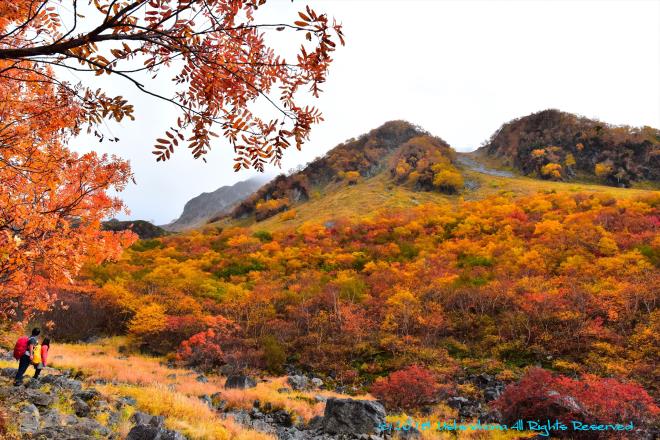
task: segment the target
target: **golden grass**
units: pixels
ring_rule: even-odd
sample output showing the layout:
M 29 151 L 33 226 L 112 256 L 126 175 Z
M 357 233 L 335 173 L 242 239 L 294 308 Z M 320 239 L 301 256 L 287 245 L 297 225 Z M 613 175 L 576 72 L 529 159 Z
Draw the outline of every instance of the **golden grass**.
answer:
M 122 385 L 106 385 L 96 387 L 100 392 L 107 396 L 127 396 L 136 399 L 136 409 L 155 415 L 161 415 L 165 417 L 167 427 L 181 432 L 192 439 L 227 440 L 235 437 L 225 425 L 227 421 L 223 420 L 204 403 L 197 398 L 189 396 L 170 390 L 165 386 L 157 384 L 148 386 Z M 270 438 L 262 437 L 257 432 L 254 438 Z
M 136 409 L 152 414 L 165 416 L 168 427 L 179 431 L 194 439 L 204 440 L 219 439 L 257 440 L 273 438 L 258 432 L 246 429 L 229 419 L 223 419 L 198 398 L 203 395 L 219 394 L 221 399 L 227 401 L 227 408 L 250 409 L 256 399 L 263 404 L 270 404 L 273 409 L 285 409 L 299 422 L 304 422 L 317 415 L 323 415 L 324 403 L 315 401 L 315 396 L 344 398 L 348 396 L 325 390 L 305 391 L 294 391 L 279 394 L 278 389 L 287 387 L 285 377 L 269 378 L 259 382 L 255 388 L 243 390 L 224 389 L 225 378 L 217 376 L 207 376 L 208 383 L 201 383 L 196 380 L 197 374 L 191 370 L 180 368 L 167 368 L 163 358 L 120 353 L 117 347 L 130 344 L 125 337 L 102 339 L 94 344 L 54 344 L 51 350 L 51 364 L 58 368 L 82 371 L 89 380 L 100 379 L 107 381 L 108 385 L 99 385 L 95 387 L 110 399 L 126 396 L 136 399 Z M 116 431 L 125 436 L 130 428 L 130 414 L 124 414 Z M 370 395 L 351 398 L 374 399 Z
M 243 390 L 232 389 L 222 390 L 220 393 L 223 399 L 227 401 L 229 407 L 240 408 L 246 409 L 251 408 L 254 401 L 258 400 L 263 403 L 270 403 L 274 409 L 285 409 L 294 415 L 301 421 L 306 421 L 317 415 L 322 415 L 325 406 L 324 403 L 316 402 L 314 396 L 322 396 L 326 398 L 347 398 L 349 396 L 325 390 L 307 391 L 292 391 L 289 393 L 278 393 L 278 389 L 287 387 L 285 377 L 279 378 L 270 379 L 266 382 L 259 382 L 255 388 Z M 350 397 L 354 399 L 374 400 L 369 394 L 357 397 Z
M 294 206 L 296 216 L 277 215 L 260 222 L 248 219 L 236 220 L 224 219 L 215 224 L 219 226 L 232 226 L 249 227 L 256 230 L 274 231 L 297 227 L 306 222 L 318 222 L 341 218 L 353 219 L 370 215 L 379 210 L 405 208 L 430 203 L 454 206 L 462 200 L 477 200 L 503 193 L 521 196 L 550 191 L 563 192 L 586 192 L 605 193 L 621 199 L 638 197 L 654 192 L 658 188 L 620 188 L 590 183 L 556 182 L 520 176 L 510 177 L 493 176 L 462 168 L 464 179 L 476 182 L 479 188 L 473 190 L 464 190 L 459 195 L 450 196 L 434 192 L 414 191 L 407 187 L 395 184 L 388 178 L 388 173 L 384 172 L 372 178 L 361 180 L 358 184 L 349 186 L 344 183 L 330 185 L 325 188 L 312 191 L 312 196 L 309 201 Z M 475 161 L 484 162 L 481 157 L 471 156 Z

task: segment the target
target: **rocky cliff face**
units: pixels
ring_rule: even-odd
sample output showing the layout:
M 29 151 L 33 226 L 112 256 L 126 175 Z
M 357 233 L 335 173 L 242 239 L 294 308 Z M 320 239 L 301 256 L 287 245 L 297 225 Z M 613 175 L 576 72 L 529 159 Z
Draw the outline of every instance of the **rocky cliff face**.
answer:
M 228 186 L 224 186 L 210 193 L 203 193 L 195 197 L 187 202 L 180 217 L 162 228 L 171 231 L 178 232 L 204 225 L 208 221 L 212 218 L 218 215 L 229 211 L 237 204 L 245 199 L 261 187 L 268 179 L 257 177 Z

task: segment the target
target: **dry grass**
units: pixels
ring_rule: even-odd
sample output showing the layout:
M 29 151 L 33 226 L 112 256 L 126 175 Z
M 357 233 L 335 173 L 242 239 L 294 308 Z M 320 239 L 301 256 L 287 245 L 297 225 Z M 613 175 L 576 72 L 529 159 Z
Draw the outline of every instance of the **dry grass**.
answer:
M 250 409 L 257 399 L 263 404 L 270 404 L 273 409 L 284 409 L 291 413 L 296 421 L 303 422 L 323 413 L 324 403 L 316 401 L 315 396 L 344 398 L 348 396 L 324 390 L 308 391 L 293 391 L 281 394 L 278 389 L 287 387 L 285 377 L 271 378 L 260 381 L 255 388 L 244 390 L 224 389 L 225 378 L 217 376 L 207 376 L 208 383 L 197 382 L 195 371 L 179 368 L 168 368 L 162 358 L 120 353 L 117 347 L 128 344 L 127 338 L 108 338 L 93 344 L 54 344 L 51 350 L 51 363 L 58 368 L 82 371 L 89 380 L 100 379 L 107 381 L 109 385 L 97 386 L 98 390 L 111 400 L 125 395 L 135 399 L 138 410 L 166 417 L 166 425 L 170 428 L 180 431 L 192 438 L 201 440 L 248 439 L 268 439 L 273 437 L 243 428 L 230 420 L 223 419 L 198 398 L 202 396 L 219 393 L 222 400 L 227 400 L 227 408 Z M 120 434 L 125 435 L 130 428 L 130 414 L 125 414 L 117 430 Z M 358 398 L 373 399 L 368 394 Z
M 197 398 L 189 396 L 170 390 L 165 386 L 157 384 L 146 386 L 124 385 L 106 385 L 96 387 L 100 392 L 107 396 L 129 396 L 136 400 L 136 408 L 141 411 L 156 415 L 161 415 L 165 417 L 167 427 L 181 432 L 190 438 L 204 440 L 226 440 L 240 438 L 239 434 L 243 434 L 244 429 L 222 419 L 204 403 Z M 256 432 L 250 432 L 251 438 L 260 439 L 267 439 L 272 438 Z
M 312 191 L 312 196 L 309 201 L 295 206 L 295 216 L 277 215 L 260 222 L 247 219 L 238 220 L 224 219 L 215 225 L 222 226 L 237 226 L 269 231 L 273 231 L 297 227 L 306 222 L 319 222 L 342 218 L 355 218 L 370 215 L 379 210 L 405 208 L 428 203 L 445 205 L 449 208 L 464 200 L 478 200 L 493 195 L 504 193 L 519 196 L 548 191 L 565 192 L 590 192 L 610 194 L 617 198 L 629 198 L 638 197 L 653 192 L 653 188 L 619 188 L 596 184 L 568 182 L 555 182 L 526 177 L 498 177 L 463 169 L 464 179 L 476 182 L 479 186 L 474 190 L 465 190 L 458 195 L 449 196 L 438 193 L 414 191 L 406 187 L 392 183 L 385 172 L 369 179 L 361 180 L 357 185 L 335 184 L 320 190 Z M 473 156 L 473 159 L 483 162 L 482 158 Z

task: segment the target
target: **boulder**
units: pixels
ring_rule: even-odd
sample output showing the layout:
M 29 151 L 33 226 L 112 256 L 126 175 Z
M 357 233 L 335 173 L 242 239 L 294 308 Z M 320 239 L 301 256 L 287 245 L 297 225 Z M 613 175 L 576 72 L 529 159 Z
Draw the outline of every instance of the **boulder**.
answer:
M 256 387 L 256 380 L 248 376 L 242 375 L 232 375 L 228 376 L 225 384 L 225 389 L 245 389 L 252 388 Z
M 47 407 L 53 404 L 54 399 L 51 395 L 38 390 L 28 389 L 27 392 L 27 400 L 35 405 L 39 407 Z
M 58 427 L 63 425 L 63 417 L 61 413 L 55 409 L 49 409 L 41 415 L 41 424 L 43 428 L 49 428 Z
M 163 428 L 149 425 L 137 425 L 130 430 L 125 440 L 187 440 L 181 433 Z
M 455 397 L 450 397 L 447 401 L 448 406 L 455 409 L 459 409 L 464 406 L 469 405 L 470 401 L 466 398 L 458 396 L 453 396 Z
M 77 429 L 77 427 L 69 426 L 54 426 L 52 427 L 46 427 L 33 434 L 32 437 L 41 440 L 95 440 L 99 437 L 84 434 Z
M 383 405 L 375 401 L 329 398 L 327 402 L 323 419 L 322 428 L 324 433 L 336 435 L 349 435 L 374 434 L 378 432 L 378 428 L 385 423 L 386 414 Z
M 107 438 L 111 431 L 106 427 L 102 425 L 97 421 L 89 418 L 84 417 L 79 419 L 77 424 L 74 425 L 76 429 L 84 434 L 96 437 Z
M 202 375 L 198 375 L 196 378 L 196 381 L 202 383 L 208 383 L 208 378 L 206 376 Z
M 130 420 L 136 425 L 147 425 L 155 427 L 164 427 L 164 416 L 155 416 L 142 412 L 137 411 L 132 415 Z
M 293 425 L 293 421 L 291 415 L 288 411 L 284 410 L 278 410 L 269 414 L 268 417 L 272 423 L 281 426 L 286 427 L 290 427 Z
M 306 428 L 310 430 L 318 430 L 322 429 L 323 425 L 323 417 L 319 416 L 315 416 L 311 418 L 307 424 Z
M 74 396 L 73 403 L 73 408 L 77 417 L 87 417 L 90 413 L 90 407 L 86 402 L 79 398 L 75 397 Z
M 303 375 L 293 375 L 288 377 L 287 381 L 291 388 L 295 390 L 306 390 L 309 386 L 309 382 L 307 377 Z
M 312 378 L 311 381 L 312 385 L 317 388 L 321 388 L 324 384 L 323 380 L 322 380 L 319 378 Z
M 20 410 L 18 417 L 18 421 L 19 431 L 24 434 L 31 434 L 37 432 L 40 428 L 40 415 L 39 411 L 35 405 L 31 404 L 25 404 Z
M 90 388 L 88 389 L 76 392 L 73 395 L 74 398 L 78 398 L 86 402 L 88 402 L 100 396 L 100 394 L 96 389 Z

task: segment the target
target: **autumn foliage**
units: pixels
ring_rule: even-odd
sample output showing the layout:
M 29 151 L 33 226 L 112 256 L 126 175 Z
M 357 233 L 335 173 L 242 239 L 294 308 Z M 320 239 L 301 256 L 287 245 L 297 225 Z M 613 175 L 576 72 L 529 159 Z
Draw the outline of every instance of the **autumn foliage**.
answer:
M 633 182 L 643 180 L 660 181 L 660 131 L 648 126 L 639 128 L 624 126 L 617 126 L 555 110 L 545 110 L 508 122 L 498 129 L 480 150 L 491 156 L 501 159 L 507 164 L 520 170 L 525 174 L 552 180 L 570 180 L 578 178 L 591 178 L 595 176 L 605 183 L 617 186 L 630 186 Z
M 633 423 L 634 427 L 649 426 L 660 414 L 660 410 L 646 391 L 638 385 L 631 383 L 623 383 L 615 379 L 586 375 L 579 380 L 555 374 L 539 368 L 532 368 L 518 383 L 508 386 L 503 394 L 493 405 L 501 411 L 505 423 L 514 423 L 518 420 L 559 420 L 570 426 L 572 419 L 589 424 Z
M 423 367 L 416 365 L 412 365 L 404 369 L 392 373 L 385 378 L 380 378 L 375 381 L 371 388 L 371 393 L 381 401 L 388 409 L 397 410 L 407 410 L 416 409 L 424 405 L 433 403 L 438 400 L 439 396 L 440 387 L 433 373 Z
M 97 264 L 107 258 L 116 258 L 123 247 L 136 239 L 131 232 L 117 234 L 100 230 L 100 221 L 124 209 L 121 201 L 108 193 L 109 189 L 122 190 L 131 177 L 128 163 L 115 157 L 93 153 L 79 154 L 71 151 L 65 146 L 69 136 L 76 133 L 75 127 L 81 116 L 82 109 L 55 86 L 40 81 L 42 75 L 53 74 L 48 68 L 37 73 L 29 71 L 17 72 L 23 82 L 0 78 L 0 199 L 0 317 L 23 320 L 33 310 L 47 308 L 54 300 L 54 289 L 72 282 L 84 262 L 90 259 Z M 0 60 L 0 69 L 11 66 L 9 62 Z M 0 31 L 3 22 L 0 18 Z
M 237 359 L 234 364 L 259 369 L 270 363 L 274 368 L 285 359 L 319 373 L 333 374 L 340 383 L 365 383 L 415 364 L 427 367 L 443 378 L 451 377 L 463 366 L 510 374 L 535 363 L 571 375 L 591 374 L 635 380 L 651 391 L 655 389 L 654 370 L 660 316 L 656 310 L 659 285 L 658 197 L 652 194 L 636 199 L 616 199 L 605 193 L 566 193 L 523 196 L 496 195 L 477 201 L 427 205 L 373 213 L 366 217 L 302 223 L 296 228 L 269 232 L 238 228 L 200 230 L 137 243 L 117 262 L 87 267 L 84 278 L 97 284 L 104 302 L 120 304 L 128 311 L 129 332 L 145 344 L 161 340 L 151 349 L 174 346 L 213 325 L 188 334 L 170 332 L 167 325 L 146 325 L 155 332 L 143 335 L 138 324 L 143 310 L 158 311 L 157 323 L 185 317 L 198 322 L 221 316 L 239 326 L 233 339 L 220 345 L 225 354 Z
M 81 104 L 76 125 L 86 124 L 103 140 L 102 119 L 134 119 L 134 107 L 121 96 L 111 96 L 87 83 L 71 84 L 58 78 L 46 68 L 51 66 L 60 71 L 90 72 L 96 75 L 110 75 L 150 97 L 171 104 L 179 114 L 155 145 L 154 152 L 158 161 L 168 159 L 177 147 L 187 145 L 195 158 L 202 157 L 211 149 L 211 138 L 221 135 L 230 143 L 236 153 L 234 169 L 251 168 L 262 170 L 267 162 L 278 164 L 285 150 L 292 145 L 299 149 L 309 135 L 312 125 L 322 120 L 321 112 L 304 100 L 304 95 L 318 97 L 332 61 L 332 54 L 337 46 L 344 43 L 341 25 L 326 15 L 307 7 L 284 23 L 270 23 L 259 15 L 268 7 L 266 0 L 177 1 L 97 0 L 84 10 L 84 27 L 80 5 L 74 1 L 69 8 L 62 8 L 54 1 L 33 2 L 3 0 L 0 4 L 0 69 L 5 81 L 25 83 L 24 72 L 30 72 L 41 82 L 57 88 L 61 98 Z M 267 44 L 277 33 L 288 33 L 295 49 L 291 53 Z M 166 75 L 177 88 L 173 90 L 158 90 L 151 79 Z

